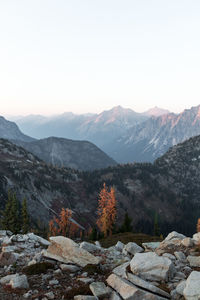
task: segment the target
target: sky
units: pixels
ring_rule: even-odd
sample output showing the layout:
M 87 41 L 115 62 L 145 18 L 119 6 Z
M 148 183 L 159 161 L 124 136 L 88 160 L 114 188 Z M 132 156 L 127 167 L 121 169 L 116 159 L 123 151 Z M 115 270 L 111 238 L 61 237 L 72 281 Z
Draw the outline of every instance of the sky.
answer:
M 76 113 L 99 112 L 120 105 L 141 112 L 153 107 L 157 106 L 177 112 L 200 104 L 200 0 L 194 0 L 100 0 L 0 0 L 0 115 L 54 114 L 72 111 Z

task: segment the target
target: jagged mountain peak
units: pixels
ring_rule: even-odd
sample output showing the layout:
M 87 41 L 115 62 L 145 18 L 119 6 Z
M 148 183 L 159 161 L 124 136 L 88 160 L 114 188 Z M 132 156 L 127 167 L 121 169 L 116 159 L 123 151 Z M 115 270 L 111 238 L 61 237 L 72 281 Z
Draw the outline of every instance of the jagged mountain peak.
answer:
M 145 112 L 144 111 L 144 115 L 157 117 L 171 113 L 169 112 L 171 111 L 161 108 L 160 108 L 156 106 L 150 109 Z

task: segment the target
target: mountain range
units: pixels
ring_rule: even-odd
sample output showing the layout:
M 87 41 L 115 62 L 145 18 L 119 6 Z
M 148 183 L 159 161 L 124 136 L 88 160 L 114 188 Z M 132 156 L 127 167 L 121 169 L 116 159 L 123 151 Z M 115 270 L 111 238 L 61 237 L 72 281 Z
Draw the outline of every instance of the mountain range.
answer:
M 155 164 L 147 163 L 139 163 L 115 166 L 91 172 L 85 172 L 81 173 L 73 169 L 61 168 L 48 165 L 29 152 L 5 139 L 0 139 L 0 207 L 4 207 L 9 189 L 15 191 L 19 200 L 27 197 L 28 207 L 33 223 L 40 219 L 40 224 L 46 225 L 51 217 L 61 210 L 62 207 L 69 207 L 73 212 L 73 217 L 84 227 L 95 225 L 97 215 L 98 195 L 100 190 L 105 182 L 107 186 L 114 186 L 118 205 L 118 225 L 122 222 L 125 212 L 128 212 L 133 221 L 134 230 L 141 232 L 152 233 L 155 215 L 158 215 L 159 225 L 162 233 L 164 234 L 173 229 L 185 233 L 190 234 L 194 232 L 196 221 L 200 214 L 200 204 L 199 200 L 200 186 L 200 135 L 190 139 L 169 149 L 167 153 L 155 161 Z
M 116 162 L 96 146 L 94 144 L 87 141 L 80 141 L 72 140 L 61 138 L 53 137 L 49 137 L 49 138 L 37 140 L 30 142 L 14 141 L 14 143 L 21 146 L 28 151 L 32 153 L 47 163 L 59 167 L 66 167 L 85 171 L 90 170 L 105 168 L 109 166 L 113 166 L 117 164 Z
M 156 107 L 144 113 L 137 113 L 130 109 L 126 109 L 118 106 L 98 114 L 76 115 L 72 113 L 65 113 L 61 115 L 51 117 L 37 116 L 30 116 L 18 119 L 16 121 L 22 131 L 35 138 L 45 138 L 51 136 L 61 137 L 70 139 L 83 140 L 87 140 L 96 145 L 101 149 L 109 156 L 119 163 L 138 162 L 152 162 L 157 158 L 165 153 L 170 147 L 191 137 L 200 134 L 200 106 L 194 107 L 185 110 L 179 114 L 170 113 L 166 110 L 160 109 Z

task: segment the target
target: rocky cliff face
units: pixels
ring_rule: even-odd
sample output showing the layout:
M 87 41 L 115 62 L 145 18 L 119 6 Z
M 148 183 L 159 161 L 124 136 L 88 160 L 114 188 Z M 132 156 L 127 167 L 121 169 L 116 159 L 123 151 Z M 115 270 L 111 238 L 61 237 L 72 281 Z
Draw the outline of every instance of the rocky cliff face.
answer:
M 35 140 L 34 139 L 28 136 L 23 134 L 19 129 L 17 125 L 13 122 L 8 121 L 3 117 L 0 116 L 0 138 L 11 139 L 13 139 L 27 142 L 31 141 Z
M 92 143 L 85 141 L 78 141 L 61 138 L 49 137 L 51 138 L 43 139 L 27 143 L 16 141 L 14 142 L 20 145 L 27 150 L 34 154 L 47 163 L 60 167 L 66 167 L 81 170 L 91 170 L 105 168 L 109 166 L 113 166 L 117 164 L 117 163 Z
M 187 110 L 184 110 L 183 113 L 177 115 L 175 114 L 169 114 L 161 116 L 157 118 L 153 117 L 142 123 L 129 129 L 128 133 L 123 137 L 118 140 L 115 146 L 116 150 L 114 157 L 120 157 L 120 161 L 125 162 L 130 161 L 128 162 L 138 161 L 142 162 L 147 161 L 153 161 L 157 158 L 165 153 L 170 147 L 175 145 L 189 138 L 200 134 L 200 105 Z

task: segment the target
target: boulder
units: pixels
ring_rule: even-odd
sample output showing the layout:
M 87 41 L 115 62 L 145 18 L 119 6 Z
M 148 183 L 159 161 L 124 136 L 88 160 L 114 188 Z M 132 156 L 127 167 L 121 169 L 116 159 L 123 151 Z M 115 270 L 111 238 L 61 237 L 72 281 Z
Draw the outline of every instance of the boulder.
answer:
M 120 265 L 114 269 L 113 270 L 112 272 L 117 275 L 122 277 L 126 278 L 126 270 L 130 263 L 131 262 L 127 262 L 123 263 L 122 265 Z
M 159 295 L 169 299 L 170 297 L 170 295 L 166 292 L 157 287 L 150 283 L 146 281 L 145 281 L 137 276 L 132 274 L 128 272 L 127 271 L 126 277 L 130 282 L 139 287 L 143 289 L 147 290 L 151 292 Z
M 29 239 L 35 241 L 33 242 L 37 242 L 44 246 L 49 246 L 50 244 L 51 243 L 47 240 L 41 237 L 36 235 L 33 233 L 28 233 L 27 235 Z
M 173 255 L 169 253 L 165 253 L 161 256 L 169 258 L 170 260 L 174 262 L 176 259 L 177 258 Z
M 142 245 L 146 251 L 154 251 L 160 246 L 160 242 L 148 242 L 146 243 L 142 243 Z
M 189 247 L 193 247 L 194 245 L 194 241 L 189 237 L 185 238 L 181 241 L 181 243 L 183 246 L 188 248 Z
M 200 242 L 200 232 L 197 233 L 193 235 L 193 240 L 197 241 L 195 242 Z
M 17 259 L 14 253 L 10 252 L 1 252 L 0 255 L 0 266 L 8 266 L 14 264 L 17 260 Z
M 3 236 L 3 238 L 7 236 L 9 237 L 13 235 L 13 233 L 11 231 L 7 230 L 0 230 L 0 238 L 2 238 Z
M 99 241 L 95 241 L 95 245 L 100 248 L 101 248 L 101 245 Z
M 176 251 L 180 251 L 181 247 L 181 240 L 179 239 L 173 239 L 169 240 L 165 240 L 161 242 L 159 246 L 155 251 L 158 255 L 163 255 L 165 253 L 172 253 Z
M 87 250 L 89 252 L 93 252 L 101 250 L 101 248 L 91 243 L 85 242 L 85 241 L 80 244 L 80 248 Z
M 152 252 L 149 252 L 145 253 L 137 253 L 131 261 L 130 264 L 130 268 L 133 273 L 134 274 L 139 276 L 145 280 L 156 281 L 168 281 L 172 278 L 173 278 L 175 272 L 175 268 L 174 265 L 171 260 L 165 257 L 161 257 L 156 254 L 156 253 Z
M 174 254 L 177 260 L 182 261 L 180 262 L 185 262 L 186 261 L 186 257 L 184 253 L 181 251 L 175 251 Z
M 101 260 L 99 257 L 96 257 L 87 251 L 83 249 L 80 248 L 79 245 L 72 240 L 68 238 L 61 236 L 58 236 L 54 237 L 50 237 L 50 241 L 51 243 L 47 250 L 43 251 L 43 255 L 48 258 L 54 259 L 61 262 L 68 264 L 76 264 L 79 266 L 83 267 L 89 264 L 99 264 Z
M 159 296 L 146 291 L 139 288 L 127 280 L 120 277 L 114 274 L 111 274 L 107 279 L 107 283 L 125 300 L 146 300 L 144 299 L 152 300 L 156 300 L 167 299 Z
M 194 271 L 193 271 L 188 278 L 186 282 L 186 285 L 183 292 L 184 296 L 186 300 L 199 300 L 200 298 L 200 272 Z
M 15 274 L 17 275 L 13 278 L 11 280 L 9 283 L 13 289 L 28 289 L 29 287 L 28 281 L 27 280 L 27 276 L 25 275 L 21 275 Z
M 200 267 L 200 256 L 188 256 L 187 259 L 189 261 L 190 267 Z
M 137 253 L 145 252 L 144 251 L 144 249 L 139 246 L 135 243 L 134 242 L 130 242 L 124 246 L 124 250 L 128 252 L 129 254 L 134 255 Z
M 110 296 L 110 300 L 121 300 L 122 298 L 117 294 L 119 293 L 117 293 L 114 291 L 113 291 Z
M 80 270 L 81 269 L 77 266 L 73 265 L 62 264 L 61 263 L 60 268 L 62 271 L 67 271 L 71 273 L 74 273 Z
M 125 245 L 123 245 L 125 244 L 120 241 L 118 241 L 116 245 L 115 244 L 115 248 L 119 251 L 122 251 Z
M 165 241 L 168 241 L 173 239 L 177 239 L 182 240 L 186 238 L 186 236 L 182 234 L 176 232 L 176 231 L 172 231 L 174 232 L 169 233 L 167 237 L 166 236 Z
M 99 299 L 104 299 L 108 297 L 109 297 L 109 294 L 110 296 L 112 290 L 108 287 L 102 282 L 94 282 L 89 285 L 90 289 L 94 296 L 98 298 Z
M 186 284 L 186 280 L 181 281 L 179 284 L 178 284 L 176 288 L 176 292 L 180 295 L 183 296 L 183 292 L 185 288 Z
M 0 283 L 3 285 L 8 285 L 12 287 L 10 288 L 17 289 L 15 288 L 22 289 L 28 289 L 29 287 L 29 286 L 26 275 L 12 274 L 13 275 L 8 275 L 0 279 Z

